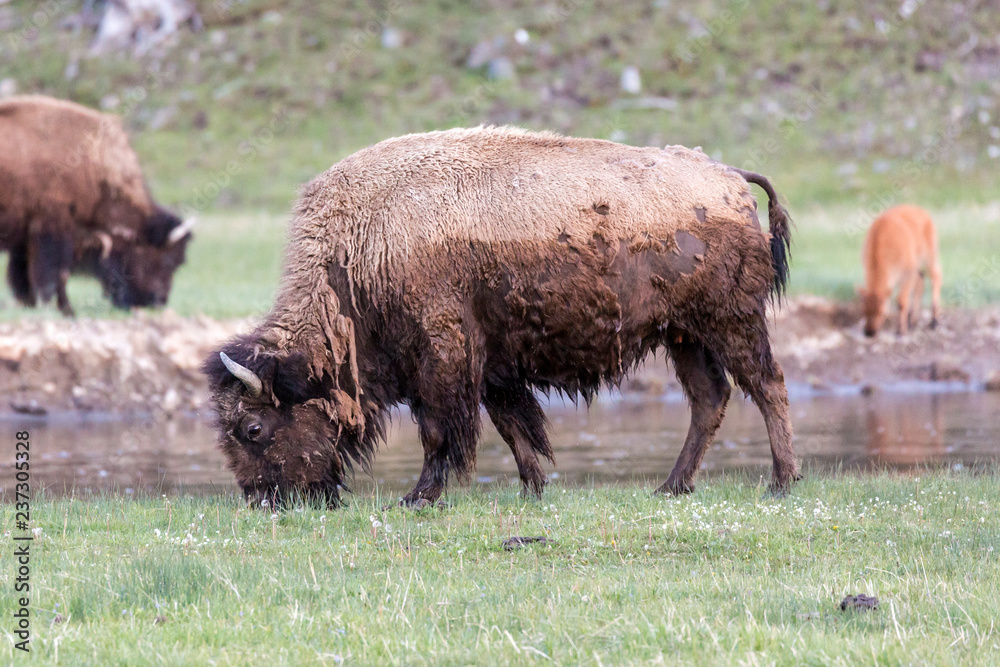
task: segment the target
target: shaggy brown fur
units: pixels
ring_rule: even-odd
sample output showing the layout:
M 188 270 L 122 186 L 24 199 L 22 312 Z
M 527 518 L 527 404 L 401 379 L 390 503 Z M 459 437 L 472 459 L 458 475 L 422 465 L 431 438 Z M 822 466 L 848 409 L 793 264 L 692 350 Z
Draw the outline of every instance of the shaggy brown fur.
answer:
M 9 251 L 8 281 L 17 299 L 30 307 L 55 295 L 63 313 L 73 314 L 64 289 L 70 271 L 94 272 L 101 280 L 106 293 L 117 306 L 158 305 L 166 302 L 174 270 L 183 262 L 185 247 L 190 237 L 177 217 L 156 206 L 149 196 L 137 159 L 119 119 L 69 102 L 38 96 L 12 98 L 0 102 L 0 248 Z
M 335 500 L 344 467 L 369 461 L 383 436 L 388 408 L 406 402 L 417 421 L 425 454 L 423 473 L 405 502 L 438 498 L 450 473 L 465 477 L 474 467 L 482 404 L 513 452 L 525 488 L 540 494 L 546 480 L 537 456 L 552 459 L 543 413 L 531 389 L 556 390 L 590 399 L 601 385 L 616 384 L 651 351 L 666 346 L 692 405 L 692 424 L 679 461 L 660 491 L 686 493 L 722 418 L 730 392 L 727 370 L 763 411 L 774 453 L 773 489 L 784 490 L 798 475 L 781 369 L 771 356 L 765 313 L 768 298 L 784 286 L 789 220 L 766 179 L 710 160 L 702 153 L 679 147 L 654 149 L 505 128 L 475 128 L 411 135 L 385 141 L 346 158 L 304 188 L 290 233 L 283 283 L 273 310 L 253 333 L 228 343 L 221 351 L 259 377 L 264 390 L 256 397 L 213 355 L 205 363 L 218 409 L 222 447 L 248 496 L 317 488 Z M 771 237 L 762 232 L 747 180 L 761 184 L 770 196 Z M 325 443 L 318 425 L 326 418 L 338 432 Z M 299 441 L 304 442 L 292 477 L 286 472 Z M 283 465 L 271 463 L 273 443 L 281 443 Z
M 918 321 L 924 290 L 925 271 L 929 270 L 932 289 L 932 313 L 931 328 L 935 328 L 939 316 L 942 275 L 938 253 L 936 229 L 930 215 L 922 209 L 911 205 L 899 205 L 885 211 L 873 222 L 865 241 L 862 258 L 865 272 L 866 286 L 858 288 L 865 319 L 865 335 L 875 336 L 885 320 L 887 303 L 898 284 L 899 319 L 896 332 L 903 336 Z

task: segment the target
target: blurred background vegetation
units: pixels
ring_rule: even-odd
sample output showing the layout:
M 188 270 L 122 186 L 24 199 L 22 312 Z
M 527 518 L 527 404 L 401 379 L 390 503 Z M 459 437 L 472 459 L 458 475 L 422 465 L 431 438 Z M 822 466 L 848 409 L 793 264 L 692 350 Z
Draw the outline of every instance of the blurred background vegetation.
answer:
M 232 316 L 266 310 L 280 266 L 281 233 L 298 186 L 360 147 L 400 134 L 484 123 L 511 124 L 643 145 L 698 145 L 715 158 L 769 175 L 797 218 L 794 289 L 849 298 L 860 275 L 859 252 L 864 229 L 877 212 L 903 200 L 929 206 L 941 221 L 948 301 L 972 305 L 1000 299 L 1000 186 L 1000 11 L 994 2 L 917 0 L 820 2 L 659 0 L 632 3 L 576 0 L 479 2 L 202 0 L 192 3 L 199 17 L 152 47 L 93 52 L 93 18 L 104 4 L 94 0 L 0 1 L 0 93 L 45 93 L 125 116 L 154 194 L 164 205 L 204 216 L 188 265 L 179 274 L 171 305 L 180 312 Z M 105 314 L 96 285 L 74 283 L 94 314 Z

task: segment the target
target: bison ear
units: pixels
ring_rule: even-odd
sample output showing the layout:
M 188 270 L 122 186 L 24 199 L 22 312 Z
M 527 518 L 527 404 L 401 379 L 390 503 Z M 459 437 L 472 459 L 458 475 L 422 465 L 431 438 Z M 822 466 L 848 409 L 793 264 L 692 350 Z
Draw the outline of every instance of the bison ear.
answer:
M 283 403 L 298 404 L 316 396 L 319 392 L 318 382 L 310 379 L 310 367 L 305 355 L 300 352 L 294 352 L 286 356 L 277 358 L 277 362 L 272 383 L 272 390 L 275 396 Z

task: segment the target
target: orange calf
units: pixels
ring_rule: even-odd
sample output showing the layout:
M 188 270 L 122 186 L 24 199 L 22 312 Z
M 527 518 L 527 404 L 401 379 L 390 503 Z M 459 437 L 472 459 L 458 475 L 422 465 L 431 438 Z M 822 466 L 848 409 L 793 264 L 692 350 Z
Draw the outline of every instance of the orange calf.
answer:
M 897 331 L 901 336 L 918 320 L 923 293 L 925 271 L 929 270 L 931 279 L 933 312 L 931 328 L 936 326 L 940 307 L 941 269 L 938 255 L 936 230 L 928 212 L 911 205 L 899 205 L 884 211 L 873 223 L 868 233 L 863 250 L 863 259 L 866 285 L 857 289 L 861 297 L 865 321 L 864 331 L 867 336 L 874 336 L 880 328 L 886 316 L 886 304 L 898 284 L 899 321 Z

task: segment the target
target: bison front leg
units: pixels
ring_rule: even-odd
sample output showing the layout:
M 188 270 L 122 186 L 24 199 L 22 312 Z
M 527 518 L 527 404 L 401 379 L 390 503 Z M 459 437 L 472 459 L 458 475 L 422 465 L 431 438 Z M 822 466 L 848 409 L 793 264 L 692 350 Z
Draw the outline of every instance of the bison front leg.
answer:
M 62 236 L 57 232 L 33 232 L 29 238 L 27 257 L 29 278 L 33 292 L 45 303 L 56 295 L 59 309 L 65 316 L 72 317 L 74 313 L 66 293 L 66 287 L 73 261 L 73 246 L 71 240 Z
M 418 379 L 418 396 L 411 405 L 417 422 L 424 453 L 424 465 L 415 488 L 401 500 L 404 505 L 411 505 L 425 501 L 436 501 L 444 491 L 451 471 L 461 478 L 467 478 L 475 465 L 476 448 L 481 426 L 479 407 L 480 398 L 481 364 L 473 340 L 462 333 L 460 319 L 447 313 L 426 318 L 435 324 L 434 329 L 428 327 L 428 344 L 421 356 L 423 360 Z
M 27 245 L 22 244 L 12 248 L 9 253 L 7 272 L 8 283 L 17 301 L 26 306 L 34 308 L 37 304 L 37 297 L 31 283 L 29 275 L 29 267 Z
M 484 402 L 488 413 L 498 432 L 510 448 L 515 459 L 525 495 L 531 494 L 540 499 L 547 479 L 538 459 L 539 453 L 554 464 L 553 454 L 547 437 L 545 416 L 537 400 L 526 385 L 507 386 L 487 385 Z
M 657 493 L 676 494 L 691 493 L 694 489 L 693 482 L 705 453 L 722 421 L 731 392 L 730 386 L 721 363 L 713 353 L 699 343 L 684 342 L 671 344 L 669 349 L 676 373 L 691 406 L 691 422 L 682 451 L 667 481 L 657 489 Z

